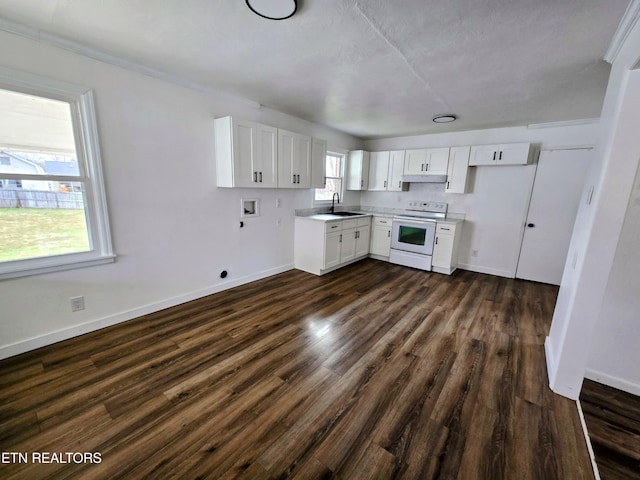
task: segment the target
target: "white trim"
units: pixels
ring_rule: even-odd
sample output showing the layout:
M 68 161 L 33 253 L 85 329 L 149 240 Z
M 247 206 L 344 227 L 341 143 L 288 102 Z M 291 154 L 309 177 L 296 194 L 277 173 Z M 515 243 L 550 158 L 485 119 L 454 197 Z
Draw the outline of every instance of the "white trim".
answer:
M 591 369 L 587 369 L 585 373 L 585 378 L 617 389 L 640 397 L 640 384 L 633 383 L 623 379 Z
M 556 364 L 551 344 L 551 340 L 549 336 L 547 336 L 544 343 L 545 355 L 547 371 L 550 389 L 553 383 L 554 379 L 552 378 L 553 372 L 556 372 Z
M 515 272 L 487 267 L 462 263 L 458 263 L 458 268 L 474 272 L 488 274 L 508 278 L 515 278 Z
M 88 252 L 79 252 L 81 253 L 47 257 L 40 257 L 32 259 L 23 260 L 21 266 L 10 268 L 3 272 L 0 267 L 0 280 L 22 277 L 88 267 L 116 262 L 116 255 L 108 255 L 96 257 L 82 258 Z M 10 264 L 10 262 L 3 262 L 7 268 Z M 62 261 L 61 259 L 66 257 L 71 259 Z
M 580 119 L 564 121 L 551 122 L 532 124 L 526 125 L 527 129 L 535 129 L 552 128 L 567 127 L 584 125 L 593 124 L 597 124 L 600 122 L 600 118 L 583 118 L 585 119 Z
M 581 405 L 580 400 L 577 400 L 576 403 L 578 411 L 583 432 L 587 446 L 591 462 L 595 480 L 601 480 L 598 467 L 596 462 L 595 455 L 590 439 L 589 435 L 588 430 Z
M 640 16 L 640 0 L 632 0 L 628 6 L 623 16 L 615 33 L 608 49 L 604 56 L 604 60 L 611 64 L 614 63 L 627 38 L 635 26 Z
M 152 68 L 140 63 L 99 50 L 49 32 L 29 27 L 0 17 L 0 30 L 12 34 L 18 35 L 43 44 L 59 48 L 103 63 L 112 65 L 173 84 L 188 89 L 217 96 L 222 96 L 252 107 L 259 110 L 263 106 L 256 101 L 221 91 L 187 79 L 183 77 Z
M 288 271 L 294 268 L 293 264 L 288 264 L 222 283 L 175 297 L 102 318 L 52 332 L 8 345 L 0 346 L 0 360 L 91 332 L 133 319 L 168 308 L 213 294 L 238 286 Z

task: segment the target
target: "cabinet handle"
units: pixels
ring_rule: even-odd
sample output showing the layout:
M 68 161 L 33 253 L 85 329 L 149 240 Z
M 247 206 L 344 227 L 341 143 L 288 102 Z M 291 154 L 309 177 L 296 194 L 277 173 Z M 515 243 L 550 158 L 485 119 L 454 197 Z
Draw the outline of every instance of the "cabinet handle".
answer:
M 425 164 L 421 164 L 421 171 L 424 171 Z
M 298 184 L 302 183 L 300 181 L 300 175 L 299 174 L 297 175 L 298 179 Z
M 390 238 L 391 231 L 389 229 L 388 234 L 388 238 Z
M 497 153 L 495 150 L 493 153 L 493 161 L 497 160 L 496 159 Z
M 254 183 L 257 183 L 257 172 L 255 171 L 253 172 L 253 176 L 254 178 L 253 179 Z
M 450 231 L 450 228 L 441 227 L 441 231 L 442 230 Z
M 439 244 L 438 243 L 438 237 L 436 237 L 435 240 L 435 245 Z
M 498 160 L 502 160 L 503 152 L 504 151 L 500 151 Z
M 399 185 L 398 188 L 402 188 L 402 181 L 399 181 Z
M 263 172 L 259 172 L 259 182 L 262 183 L 263 181 Z
M 386 190 L 387 186 L 387 182 L 385 179 L 384 183 L 384 187 Z
M 331 228 L 333 229 L 338 228 L 338 225 L 332 225 Z
M 296 177 L 294 173 L 292 176 L 293 178 L 292 183 L 295 184 L 296 182 Z
M 359 233 L 357 230 L 355 233 L 355 237 L 356 239 L 359 238 Z
M 361 189 L 363 186 L 364 182 L 365 181 L 361 180 Z
M 426 169 L 424 170 L 428 171 L 429 169 L 429 163 L 426 164 Z
M 448 180 L 447 183 L 446 189 L 449 189 L 450 187 L 450 183 Z
M 339 239 L 339 243 L 342 243 L 342 234 L 340 234 Z

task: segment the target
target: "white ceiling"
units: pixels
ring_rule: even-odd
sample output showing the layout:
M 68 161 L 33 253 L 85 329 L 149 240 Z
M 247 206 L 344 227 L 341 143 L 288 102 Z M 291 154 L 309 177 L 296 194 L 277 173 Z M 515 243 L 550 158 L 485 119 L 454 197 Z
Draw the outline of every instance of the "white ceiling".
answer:
M 326 125 L 363 138 L 369 138 L 573 120 L 599 116 L 610 67 L 602 58 L 630 1 L 626 0 L 303 0 L 295 16 L 285 21 L 270 21 L 253 14 L 241 0 L 0 0 L 0 17 L 70 39 L 81 44 L 205 86 L 251 99 L 265 106 Z M 434 125 L 430 118 L 439 113 L 456 113 L 460 119 L 452 124 Z

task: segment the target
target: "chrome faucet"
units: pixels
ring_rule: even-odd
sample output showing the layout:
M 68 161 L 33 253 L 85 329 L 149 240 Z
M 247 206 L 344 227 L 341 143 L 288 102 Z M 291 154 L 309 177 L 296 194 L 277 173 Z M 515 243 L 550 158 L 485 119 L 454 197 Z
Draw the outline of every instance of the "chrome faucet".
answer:
M 338 192 L 335 192 L 333 195 L 332 200 L 331 213 L 332 215 L 335 211 L 335 205 L 334 203 L 337 196 L 338 202 L 339 204 L 340 202 L 340 197 Z

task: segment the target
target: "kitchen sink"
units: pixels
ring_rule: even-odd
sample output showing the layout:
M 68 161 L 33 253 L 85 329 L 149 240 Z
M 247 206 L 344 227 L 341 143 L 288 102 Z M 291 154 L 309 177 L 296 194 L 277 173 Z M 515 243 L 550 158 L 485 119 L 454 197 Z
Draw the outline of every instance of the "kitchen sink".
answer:
M 353 216 L 364 215 L 361 213 L 344 211 L 341 211 L 337 212 L 331 213 L 331 215 L 342 216 Z

